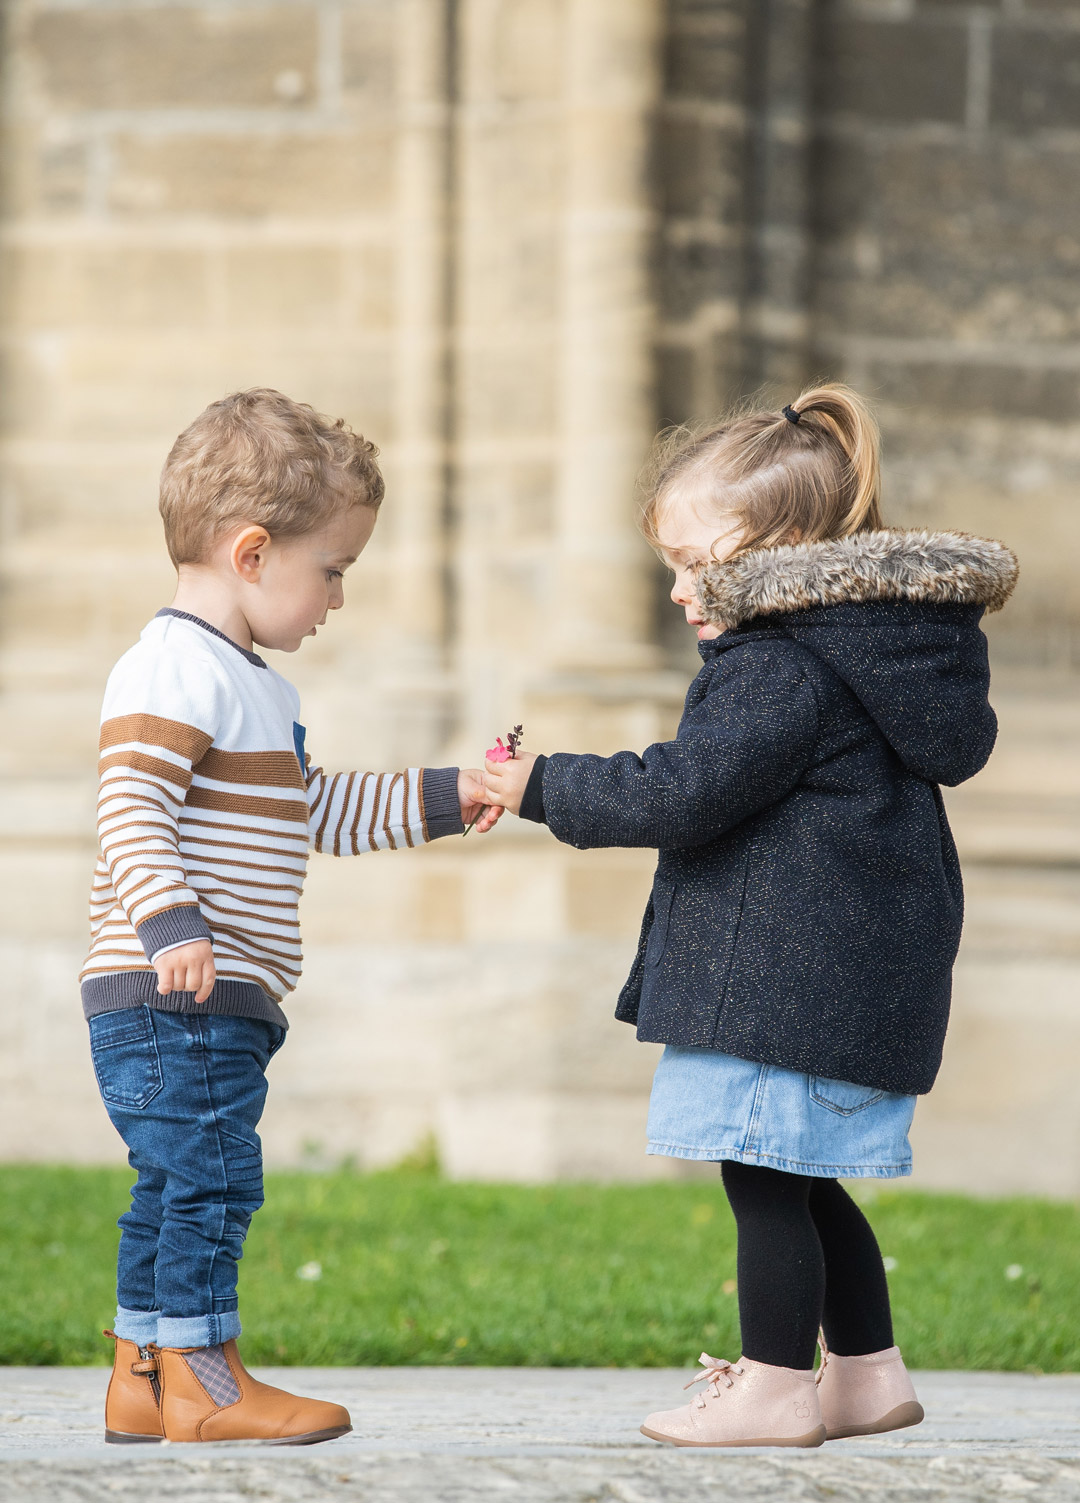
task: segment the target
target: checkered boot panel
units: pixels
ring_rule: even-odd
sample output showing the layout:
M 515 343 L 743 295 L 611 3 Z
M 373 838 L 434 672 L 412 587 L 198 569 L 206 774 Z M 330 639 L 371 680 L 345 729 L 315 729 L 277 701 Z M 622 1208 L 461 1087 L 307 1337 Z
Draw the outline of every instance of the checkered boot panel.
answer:
M 239 1387 L 229 1366 L 222 1346 L 218 1345 L 184 1354 L 184 1360 L 214 1403 L 221 1408 L 237 1403 L 241 1397 Z

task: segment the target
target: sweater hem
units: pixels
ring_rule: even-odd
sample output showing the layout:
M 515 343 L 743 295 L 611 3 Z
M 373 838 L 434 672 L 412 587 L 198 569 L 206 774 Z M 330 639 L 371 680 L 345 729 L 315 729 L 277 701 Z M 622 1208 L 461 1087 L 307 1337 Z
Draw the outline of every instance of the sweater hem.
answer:
M 258 1019 L 288 1029 L 288 1019 L 280 1006 L 258 983 L 229 980 L 218 980 L 206 1002 L 196 1005 L 193 992 L 174 992 L 164 995 L 157 991 L 158 979 L 155 971 L 128 971 L 88 977 L 81 985 L 83 1014 L 87 1020 L 102 1013 L 148 1006 L 165 1012 L 210 1014 Z

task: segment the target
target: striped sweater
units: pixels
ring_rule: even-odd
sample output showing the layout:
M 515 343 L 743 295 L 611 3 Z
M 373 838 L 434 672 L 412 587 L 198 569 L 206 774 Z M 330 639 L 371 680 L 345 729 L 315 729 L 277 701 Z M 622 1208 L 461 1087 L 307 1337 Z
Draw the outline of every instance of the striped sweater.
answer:
M 195 617 L 167 608 L 152 621 L 109 677 L 102 716 L 98 825 L 100 852 L 91 895 L 91 947 L 80 978 L 85 1016 L 145 1004 L 177 1012 L 195 1007 L 192 993 L 158 994 L 153 961 L 165 951 L 199 938 L 212 941 L 218 979 L 204 1010 L 286 1023 L 280 1004 L 300 979 L 302 961 L 298 909 L 309 849 L 340 856 L 407 847 L 462 830 L 455 768 L 390 773 L 325 773 L 306 756 L 296 689 L 262 660 Z

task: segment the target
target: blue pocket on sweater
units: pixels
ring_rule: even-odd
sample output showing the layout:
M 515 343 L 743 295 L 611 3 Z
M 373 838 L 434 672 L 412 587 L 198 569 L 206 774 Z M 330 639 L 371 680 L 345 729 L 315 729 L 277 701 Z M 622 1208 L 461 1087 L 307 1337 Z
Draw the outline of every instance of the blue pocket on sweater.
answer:
M 163 1089 L 161 1064 L 149 1008 L 144 1006 L 95 1015 L 89 1021 L 92 1060 L 103 1101 L 108 1105 L 130 1110 L 143 1110 Z

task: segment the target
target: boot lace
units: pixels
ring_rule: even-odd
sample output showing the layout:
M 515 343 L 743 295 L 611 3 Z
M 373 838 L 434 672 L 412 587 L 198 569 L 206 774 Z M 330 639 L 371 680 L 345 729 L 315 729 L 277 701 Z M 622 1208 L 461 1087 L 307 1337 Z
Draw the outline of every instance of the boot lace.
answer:
M 721 1382 L 727 1390 L 734 1386 L 734 1376 L 741 1376 L 744 1371 L 741 1365 L 733 1364 L 726 1360 L 714 1358 L 703 1352 L 698 1360 L 701 1365 L 706 1368 L 706 1372 L 691 1379 L 683 1388 L 688 1389 L 699 1383 L 705 1383 L 706 1387 L 704 1391 L 695 1395 L 692 1401 L 698 1409 L 705 1407 L 710 1396 L 717 1398 L 721 1396 Z

